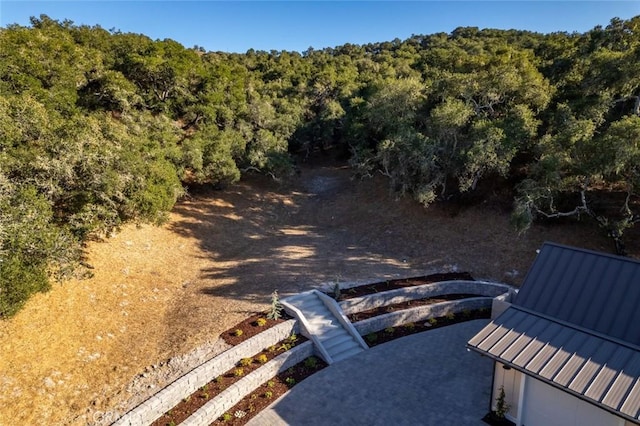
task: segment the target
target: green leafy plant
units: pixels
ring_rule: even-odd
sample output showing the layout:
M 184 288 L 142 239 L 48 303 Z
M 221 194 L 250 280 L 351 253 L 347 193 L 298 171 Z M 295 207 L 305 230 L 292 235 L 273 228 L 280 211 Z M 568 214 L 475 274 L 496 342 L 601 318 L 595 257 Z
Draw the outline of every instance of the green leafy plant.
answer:
M 239 361 L 238 365 L 241 366 L 248 366 L 252 364 L 253 360 L 252 358 L 243 358 Z
M 508 412 L 511 407 L 506 402 L 506 395 L 503 386 L 500 386 L 499 391 L 498 397 L 496 399 L 496 410 L 495 412 L 497 417 L 501 419 L 505 418 L 506 413 Z
M 257 356 L 256 359 L 260 364 L 263 364 L 267 362 L 268 361 L 268 357 L 264 354 L 261 354 Z
M 274 290 L 271 296 L 271 304 L 269 310 L 267 314 L 267 318 L 274 320 L 279 320 L 282 316 L 282 311 L 283 309 L 278 296 L 277 290 Z
M 285 380 L 285 384 L 290 387 L 294 386 L 296 384 L 296 380 L 292 377 L 287 377 Z
M 256 322 L 257 326 L 262 327 L 266 325 L 267 324 L 267 320 L 264 318 L 260 318 L 256 320 Z
M 228 413 L 224 413 L 222 417 L 222 421 L 227 422 L 231 421 L 233 418 L 232 414 Z
M 455 313 L 450 311 L 446 314 L 446 318 L 449 320 L 454 320 L 455 318 Z
M 234 329 L 233 335 L 237 337 L 241 336 L 243 335 L 243 331 L 240 329 L 236 329 L 235 331 Z
M 395 328 L 393 327 L 388 327 L 384 329 L 385 333 L 389 334 L 393 334 L 395 330 Z
M 273 392 L 271 391 L 267 391 L 264 393 L 264 397 L 268 399 L 271 399 L 273 396 Z
M 415 324 L 413 322 L 409 322 L 405 324 L 404 323 L 404 327 L 411 331 L 415 328 Z
M 338 280 L 336 278 L 336 281 L 333 286 L 332 293 L 333 291 L 333 298 L 337 301 L 339 301 L 341 297 L 341 290 L 340 285 Z
M 275 386 L 275 382 L 271 380 L 270 379 L 267 383 L 267 387 L 269 388 L 273 388 Z
M 318 360 L 316 357 L 312 356 L 307 358 L 306 358 L 304 362 L 305 367 L 312 369 L 314 369 L 316 368 L 318 364 Z
M 378 339 L 378 337 L 377 333 L 368 333 L 365 338 L 370 343 L 375 343 Z
M 435 326 L 438 322 L 438 320 L 437 319 L 432 317 L 428 319 L 428 323 L 433 326 Z
M 233 372 L 234 376 L 239 377 L 243 376 L 244 374 L 244 369 L 242 368 L 235 368 Z

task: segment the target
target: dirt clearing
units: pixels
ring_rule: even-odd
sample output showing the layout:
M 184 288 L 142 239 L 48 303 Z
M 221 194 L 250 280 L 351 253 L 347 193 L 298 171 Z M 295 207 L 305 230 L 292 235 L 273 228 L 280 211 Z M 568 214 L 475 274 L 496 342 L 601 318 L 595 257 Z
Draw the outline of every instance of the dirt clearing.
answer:
M 170 223 L 162 227 L 128 226 L 106 242 L 89 244 L 88 253 L 95 277 L 56 285 L 50 293 L 36 295 L 16 317 L 0 323 L 0 425 L 29 424 L 85 424 L 102 419 L 159 389 L 167 380 L 224 348 L 217 336 L 256 310 L 267 309 L 271 292 L 276 289 L 284 296 L 329 281 L 375 280 L 448 271 L 468 271 L 475 277 L 520 283 L 540 244 L 546 240 L 610 252 L 612 244 L 592 226 L 573 222 L 558 226 L 536 226 L 527 234 L 519 237 L 510 227 L 507 213 L 487 204 L 463 210 L 438 205 L 426 210 L 409 199 L 397 199 L 388 193 L 386 180 L 379 178 L 361 182 L 350 180 L 350 171 L 340 166 L 303 167 L 300 177 L 285 185 L 252 177 L 223 191 L 195 190 L 173 210 Z M 636 243 L 627 248 L 636 257 L 640 251 Z

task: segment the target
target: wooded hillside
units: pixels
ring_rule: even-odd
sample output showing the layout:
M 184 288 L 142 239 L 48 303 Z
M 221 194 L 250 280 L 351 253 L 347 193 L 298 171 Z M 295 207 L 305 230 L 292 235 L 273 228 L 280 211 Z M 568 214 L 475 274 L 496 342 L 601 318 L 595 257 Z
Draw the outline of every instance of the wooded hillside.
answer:
M 47 289 L 51 280 L 81 272 L 82 242 L 106 234 L 125 221 L 160 222 L 190 184 L 229 185 L 246 173 L 263 173 L 266 178 L 285 178 L 293 171 L 293 154 L 302 159 L 316 151 L 333 150 L 348 158 L 356 175 L 363 177 L 379 172 L 389 177 L 391 189 L 414 197 L 425 205 L 442 200 L 470 197 L 485 181 L 497 182 L 514 196 L 514 225 L 524 229 L 536 218 L 586 216 L 611 236 L 619 253 L 624 254 L 623 233 L 640 220 L 640 70 L 640 16 L 627 21 L 614 18 L 606 28 L 597 27 L 585 34 L 542 33 L 458 28 L 450 34 L 417 35 L 405 40 L 295 52 L 251 50 L 242 55 L 186 48 L 172 40 L 154 41 L 145 36 L 59 22 L 44 16 L 33 18 L 30 27 L 11 25 L 0 30 L 0 318 L 14 314 L 33 292 Z

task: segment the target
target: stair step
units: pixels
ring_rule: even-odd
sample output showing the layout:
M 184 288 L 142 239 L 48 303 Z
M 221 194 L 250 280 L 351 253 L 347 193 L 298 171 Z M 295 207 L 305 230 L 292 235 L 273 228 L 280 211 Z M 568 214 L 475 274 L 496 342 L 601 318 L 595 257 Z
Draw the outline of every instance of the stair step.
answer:
M 348 334 L 346 330 L 345 330 L 341 327 L 334 327 L 333 329 L 329 331 L 329 330 L 322 333 L 318 335 L 320 341 L 323 342 L 329 340 L 334 337 L 346 334 Z
M 328 333 L 332 333 L 332 336 L 336 334 L 336 331 L 342 334 L 343 330 L 341 327 L 334 325 L 330 326 L 326 325 L 310 325 L 309 329 L 308 331 L 313 334 L 317 336 L 320 341 L 325 341 L 324 336 Z
M 342 341 L 330 348 L 329 348 L 325 346 L 325 349 L 331 354 L 339 354 L 346 351 L 350 350 L 350 349 L 359 347 L 359 345 L 352 339 L 348 339 Z
M 316 297 L 317 298 L 302 300 L 298 303 L 295 305 L 301 307 L 299 308 L 307 309 L 311 309 L 320 306 L 324 307 L 324 303 L 319 299 Z
M 357 344 L 351 335 L 347 333 L 327 340 L 321 341 L 322 344 L 328 351 L 337 346 L 346 342 L 351 342 L 357 345 Z
M 356 346 L 351 348 L 340 353 L 334 354 L 331 355 L 335 363 L 336 362 L 345 359 L 349 358 L 365 350 L 360 346 Z
M 346 337 L 351 337 L 350 333 L 348 333 L 345 329 L 341 328 L 339 328 L 339 332 L 334 330 L 331 331 L 318 336 L 320 341 L 324 344 L 327 344 L 336 340 L 342 339 Z
M 315 290 L 287 299 L 288 306 L 295 307 L 295 317 L 302 316 L 306 325 L 305 335 L 310 334 L 318 346 L 323 356 L 334 361 L 345 359 L 362 351 L 367 348 L 362 343 L 356 331 L 350 323 L 344 323 L 342 317 L 335 312 L 340 312 L 340 307 L 322 297 Z
M 310 309 L 306 309 L 302 310 L 307 318 L 320 317 L 324 318 L 331 317 L 332 317 L 331 313 L 325 308 L 319 307 L 315 307 L 317 308 Z

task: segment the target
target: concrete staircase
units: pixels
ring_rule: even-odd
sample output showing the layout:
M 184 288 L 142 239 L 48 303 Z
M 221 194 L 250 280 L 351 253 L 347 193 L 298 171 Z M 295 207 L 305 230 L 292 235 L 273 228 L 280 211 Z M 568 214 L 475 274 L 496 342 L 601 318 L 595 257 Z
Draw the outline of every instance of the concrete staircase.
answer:
M 329 364 L 348 358 L 369 348 L 361 336 L 346 317 L 334 299 L 316 290 L 312 290 L 282 300 L 282 304 L 286 311 L 299 321 L 301 332 L 304 336 L 312 340 L 321 357 Z

